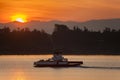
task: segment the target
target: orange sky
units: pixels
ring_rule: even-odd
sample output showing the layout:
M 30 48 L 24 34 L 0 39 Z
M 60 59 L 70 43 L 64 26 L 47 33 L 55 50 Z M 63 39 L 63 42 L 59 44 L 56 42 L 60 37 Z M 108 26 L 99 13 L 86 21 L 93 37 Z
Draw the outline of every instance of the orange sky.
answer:
M 69 20 L 76 21 L 84 21 L 92 19 L 99 19 L 116 18 L 120 18 L 120 0 L 0 0 L 0 22 L 9 22 L 11 21 L 10 17 L 17 14 L 22 14 L 27 15 L 27 17 L 29 21 L 34 20 L 40 20 L 44 21 L 51 20 L 61 20 L 65 21 Z

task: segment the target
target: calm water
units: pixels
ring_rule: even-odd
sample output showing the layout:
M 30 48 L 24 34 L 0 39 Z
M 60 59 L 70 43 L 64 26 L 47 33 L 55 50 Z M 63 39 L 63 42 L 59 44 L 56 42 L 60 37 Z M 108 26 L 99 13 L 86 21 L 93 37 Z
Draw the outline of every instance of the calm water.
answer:
M 64 56 L 72 60 L 82 60 L 84 61 L 84 65 L 82 67 L 78 67 L 60 68 L 48 68 L 50 67 L 44 68 L 34 68 L 33 66 L 33 62 L 38 60 L 41 59 L 46 59 L 52 56 L 50 55 L 42 55 L 36 56 L 30 55 L 32 56 L 0 56 L 0 80 L 120 80 L 120 56 Z

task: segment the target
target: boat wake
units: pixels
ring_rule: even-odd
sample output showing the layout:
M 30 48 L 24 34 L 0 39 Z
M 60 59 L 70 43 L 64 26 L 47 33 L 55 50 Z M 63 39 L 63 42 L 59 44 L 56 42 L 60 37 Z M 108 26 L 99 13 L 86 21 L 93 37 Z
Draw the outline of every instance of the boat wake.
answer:
M 107 67 L 95 66 L 80 66 L 80 68 L 87 68 L 100 69 L 119 69 L 120 71 L 120 67 Z

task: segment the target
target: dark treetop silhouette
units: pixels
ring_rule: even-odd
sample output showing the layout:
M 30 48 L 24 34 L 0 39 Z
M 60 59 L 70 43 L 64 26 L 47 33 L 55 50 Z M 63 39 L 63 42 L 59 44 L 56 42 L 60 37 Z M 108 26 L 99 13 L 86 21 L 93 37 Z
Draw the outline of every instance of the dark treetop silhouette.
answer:
M 69 29 L 66 25 L 56 24 L 55 23 L 55 27 L 53 32 L 51 35 L 47 33 L 43 30 L 39 31 L 35 29 L 32 31 L 29 30 L 29 28 L 19 29 L 10 30 L 9 27 L 5 27 L 1 29 L 0 30 L 0 54 L 5 54 L 3 55 L 10 54 L 44 54 L 52 52 L 52 50 L 57 49 L 61 49 L 67 54 L 112 54 L 112 55 L 116 54 L 120 54 L 120 30 L 116 30 L 108 28 L 106 28 L 102 31 L 91 31 L 84 27 L 84 29 L 81 29 L 75 26 L 73 29 Z

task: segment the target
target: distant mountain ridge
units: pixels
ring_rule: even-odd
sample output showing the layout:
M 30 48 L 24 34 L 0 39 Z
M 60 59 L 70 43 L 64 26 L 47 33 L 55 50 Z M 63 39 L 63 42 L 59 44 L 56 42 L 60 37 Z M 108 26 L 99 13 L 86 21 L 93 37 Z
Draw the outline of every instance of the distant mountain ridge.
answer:
M 36 29 L 40 30 L 44 29 L 47 33 L 52 33 L 54 28 L 54 24 L 63 24 L 67 25 L 71 30 L 74 26 L 78 26 L 80 28 L 86 27 L 90 30 L 96 30 L 94 31 L 98 30 L 102 30 L 106 27 L 113 29 L 117 29 L 116 30 L 120 29 L 120 18 L 116 19 L 105 19 L 95 20 L 91 20 L 83 22 L 69 21 L 60 21 L 56 20 L 50 21 L 32 21 L 25 23 L 12 22 L 6 23 L 0 23 L 0 26 L 1 28 L 5 26 L 8 27 L 10 27 L 12 29 L 18 28 L 16 26 L 20 27 L 21 28 L 27 27 L 31 29 L 31 30 Z

